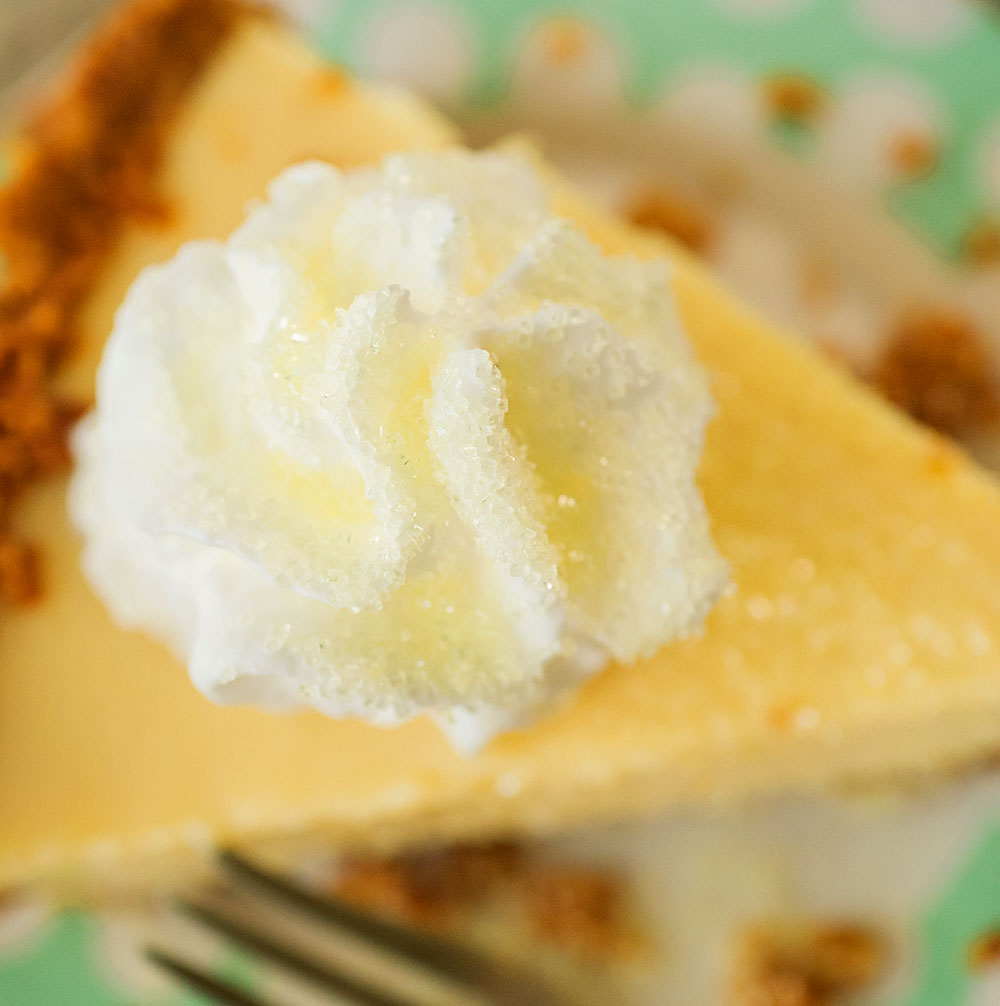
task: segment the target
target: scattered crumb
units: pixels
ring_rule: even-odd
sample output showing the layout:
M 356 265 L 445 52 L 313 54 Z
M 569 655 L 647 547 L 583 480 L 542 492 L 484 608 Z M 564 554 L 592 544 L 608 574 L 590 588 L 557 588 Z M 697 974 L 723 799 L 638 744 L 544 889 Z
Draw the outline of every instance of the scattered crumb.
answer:
M 970 968 L 976 972 L 1000 966 L 1000 930 L 994 930 L 984 934 L 974 941 L 968 952 L 968 960 Z
M 994 361 L 981 336 L 963 314 L 945 309 L 932 309 L 911 314 L 900 323 L 890 337 L 870 376 L 871 383 L 887 398 L 918 420 L 947 435 L 962 435 L 987 427 L 1000 419 L 1000 395 Z
M 824 88 L 813 79 L 801 73 L 792 72 L 772 76 L 764 79 L 761 86 L 767 106 L 774 117 L 786 121 L 803 124 L 813 121 L 826 104 L 827 94 Z
M 335 882 L 336 893 L 350 900 L 416 924 L 433 925 L 447 920 L 457 912 L 474 906 L 497 892 L 521 867 L 523 853 L 518 846 L 508 843 L 494 843 L 489 845 L 463 845 L 399 856 L 391 859 L 358 859 L 345 861 Z
M 936 166 L 939 156 L 939 147 L 937 141 L 933 136 L 920 132 L 905 132 L 897 135 L 891 139 L 889 149 L 890 162 L 899 174 L 907 178 L 919 177 L 928 174 Z
M 51 376 L 75 344 L 77 315 L 111 252 L 125 218 L 162 221 L 170 214 L 153 187 L 168 127 L 188 87 L 246 9 L 238 0 L 142 0 L 111 16 L 80 55 L 61 88 L 34 114 L 17 139 L 12 179 L 0 193 L 0 248 L 5 266 L 0 294 L 0 597 L 7 602 L 23 602 L 39 596 L 38 563 L 32 547 L 11 537 L 11 511 L 29 485 L 67 467 L 66 433 L 72 421 L 82 413 L 82 403 L 65 400 L 52 389 Z
M 602 961 L 630 956 L 641 942 L 630 915 L 625 880 L 611 871 L 549 862 L 512 843 L 497 843 L 483 846 L 466 845 L 384 859 L 358 859 L 344 863 L 333 885 L 336 895 L 418 926 L 440 928 L 454 923 L 471 911 L 500 902 L 518 923 L 544 943 L 571 954 Z
M 852 991 L 862 989 L 875 979 L 885 963 L 886 951 L 882 938 L 870 929 L 850 924 L 828 924 L 814 927 L 808 934 L 803 948 L 814 974 L 820 982 L 837 991 Z
M 437 894 L 422 884 L 416 883 L 402 864 L 394 860 L 366 860 L 347 861 L 342 867 L 335 883 L 335 893 L 351 902 L 417 925 L 435 926 L 448 917 L 448 908 Z
M 662 232 L 697 254 L 705 254 L 714 237 L 715 225 L 708 211 L 661 183 L 654 185 L 643 185 L 631 196 L 625 210 L 626 216 L 636 225 Z
M 885 962 L 885 946 L 880 936 L 869 929 L 851 924 L 817 924 L 786 927 L 766 926 L 751 929 L 742 935 L 730 1002 L 732 1006 L 833 1006 L 840 997 L 862 990 L 877 977 Z
M 751 982 L 737 993 L 735 1001 L 740 1006 L 825 1006 L 829 1001 L 828 996 L 816 988 L 808 978 L 800 973 L 775 968 Z
M 970 228 L 963 240 L 963 254 L 966 260 L 977 265 L 1000 265 L 1000 219 L 987 219 L 979 221 Z
M 623 879 L 607 871 L 575 866 L 552 866 L 546 869 L 535 868 L 527 878 L 528 884 L 525 892 L 532 929 L 541 939 L 582 956 L 602 959 L 621 956 L 633 943 Z

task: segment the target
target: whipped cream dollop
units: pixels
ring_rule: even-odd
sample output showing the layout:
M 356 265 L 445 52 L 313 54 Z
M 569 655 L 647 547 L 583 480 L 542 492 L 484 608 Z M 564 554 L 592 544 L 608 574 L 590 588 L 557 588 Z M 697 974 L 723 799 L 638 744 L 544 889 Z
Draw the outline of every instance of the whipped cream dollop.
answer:
M 120 310 L 99 371 L 96 409 L 77 429 L 70 511 L 85 540 L 84 570 L 118 622 L 161 638 L 184 660 L 196 687 L 215 701 L 283 709 L 303 706 L 387 724 L 429 712 L 463 750 L 530 716 L 612 659 L 629 662 L 698 627 L 726 580 L 694 478 L 712 405 L 705 380 L 676 317 L 666 263 L 605 256 L 576 226 L 551 214 L 546 188 L 525 156 L 450 152 L 389 157 L 380 168 L 347 172 L 312 162 L 286 170 L 228 241 L 187 244 L 171 261 L 139 275 Z

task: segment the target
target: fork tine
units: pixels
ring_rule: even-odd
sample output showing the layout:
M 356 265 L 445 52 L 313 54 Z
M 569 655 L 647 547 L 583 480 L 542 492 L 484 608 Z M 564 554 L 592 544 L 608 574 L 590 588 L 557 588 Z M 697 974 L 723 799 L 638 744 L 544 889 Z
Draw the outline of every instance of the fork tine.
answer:
M 206 995 L 225 1006 L 272 1006 L 272 1005 L 185 963 L 171 954 L 154 948 L 146 948 L 145 956 L 148 961 L 191 989 Z
M 204 905 L 185 900 L 176 902 L 177 909 L 212 929 L 234 943 L 321 986 L 326 990 L 359 1006 L 411 1006 L 408 1002 L 386 993 L 377 992 L 357 982 L 338 970 L 322 965 L 298 952 L 285 942 L 277 942 L 272 938 L 263 936 L 260 932 Z
M 327 896 L 320 897 L 278 875 L 262 869 L 234 852 L 226 850 L 219 853 L 219 863 L 231 879 L 271 895 L 306 914 L 329 923 L 454 979 L 473 983 L 481 989 L 493 975 L 507 983 L 509 969 L 503 968 L 493 959 L 472 948 L 378 917 L 356 908 L 345 901 Z
M 316 895 L 282 876 L 259 867 L 232 851 L 225 850 L 218 853 L 218 862 L 234 889 L 265 896 L 302 916 L 325 924 L 379 948 L 419 969 L 458 984 L 475 996 L 491 1003 L 515 1006 L 559 1006 L 561 999 L 540 976 L 525 967 L 502 961 L 465 944 L 406 926 L 372 914 L 334 897 Z

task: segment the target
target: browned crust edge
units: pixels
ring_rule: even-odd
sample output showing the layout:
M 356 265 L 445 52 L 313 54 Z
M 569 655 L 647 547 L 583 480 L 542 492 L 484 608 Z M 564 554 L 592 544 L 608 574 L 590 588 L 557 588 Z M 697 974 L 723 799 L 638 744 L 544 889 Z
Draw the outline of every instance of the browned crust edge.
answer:
M 53 376 L 76 344 L 79 315 L 129 219 L 162 220 L 169 211 L 157 193 L 157 174 L 178 112 L 191 87 L 242 18 L 260 12 L 241 0 L 137 0 L 109 15 L 80 52 L 57 88 L 35 108 L 15 139 L 13 175 L 0 192 L 0 253 L 4 262 L 0 292 L 0 604 L 22 604 L 40 597 L 39 543 L 22 540 L 15 532 L 14 514 L 28 487 L 68 467 L 67 431 L 87 403 L 69 400 L 53 389 Z

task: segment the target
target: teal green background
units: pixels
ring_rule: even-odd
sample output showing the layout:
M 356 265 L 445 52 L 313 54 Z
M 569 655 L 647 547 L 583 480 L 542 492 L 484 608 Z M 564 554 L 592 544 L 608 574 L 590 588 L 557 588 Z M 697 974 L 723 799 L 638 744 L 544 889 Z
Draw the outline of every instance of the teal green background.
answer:
M 42 939 L 24 954 L 11 958 L 0 966 L 0 1006 L 137 1006 L 139 1001 L 134 994 L 127 997 L 115 993 L 110 987 L 106 976 L 100 973 L 92 952 L 96 927 L 95 920 L 81 913 L 67 912 L 50 925 Z M 157 1000 L 157 1006 L 199 1006 L 207 1001 L 202 998 L 179 995 Z
M 625 55 L 627 96 L 636 105 L 647 103 L 669 89 L 673 77 L 694 60 L 734 66 L 755 77 L 800 70 L 833 93 L 855 74 L 870 67 L 889 67 L 914 76 L 937 97 L 945 113 L 947 132 L 939 165 L 928 176 L 902 183 L 890 195 L 893 208 L 943 254 L 957 257 L 964 233 L 987 211 L 977 181 L 979 148 L 1000 107 L 1000 14 L 986 3 L 973 4 L 968 28 L 938 44 L 910 47 L 881 40 L 864 25 L 852 0 L 809 0 L 786 13 L 766 16 L 735 13 L 713 0 L 561 0 L 481 0 L 475 3 L 442 3 L 466 14 L 477 47 L 476 72 L 461 100 L 470 106 L 490 106 L 504 101 L 519 46 L 531 27 L 548 18 L 572 12 L 603 28 Z M 396 0 L 372 0 L 335 6 L 333 15 L 320 25 L 317 37 L 322 51 L 336 61 L 364 70 L 358 59 L 367 31 Z

